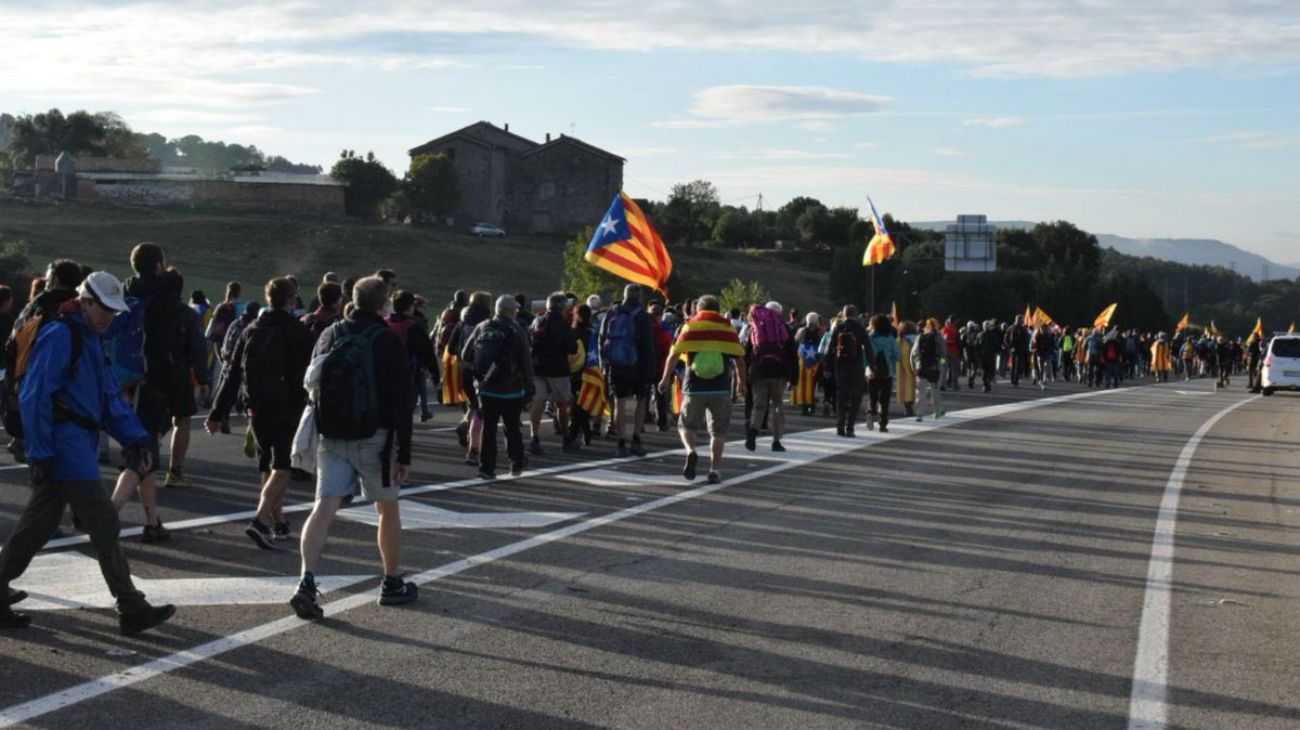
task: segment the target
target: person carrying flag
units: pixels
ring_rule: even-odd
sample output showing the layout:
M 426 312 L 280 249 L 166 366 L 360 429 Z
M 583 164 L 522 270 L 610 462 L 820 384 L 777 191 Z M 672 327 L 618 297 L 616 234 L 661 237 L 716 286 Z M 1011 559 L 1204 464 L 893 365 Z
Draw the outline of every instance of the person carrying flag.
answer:
M 721 482 L 720 469 L 732 407 L 731 397 L 733 381 L 742 392 L 746 385 L 746 371 L 737 365 L 745 352 L 730 321 L 719 313 L 720 303 L 715 295 L 703 295 L 696 303 L 697 313 L 685 323 L 668 355 L 658 387 L 661 393 L 670 392 L 678 361 L 684 361 L 682 413 L 677 427 L 686 453 L 683 475 L 688 480 L 695 480 L 698 458 L 696 449 L 697 431 L 706 425 L 710 438 L 710 468 L 707 478 L 709 483 Z

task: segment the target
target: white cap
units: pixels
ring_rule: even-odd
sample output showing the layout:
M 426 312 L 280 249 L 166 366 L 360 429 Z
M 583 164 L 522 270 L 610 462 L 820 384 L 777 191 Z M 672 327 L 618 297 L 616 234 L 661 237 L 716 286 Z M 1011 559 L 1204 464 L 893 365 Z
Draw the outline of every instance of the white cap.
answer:
M 782 305 L 778 302 L 774 300 L 766 303 L 765 307 L 779 314 L 783 314 L 783 309 Z
M 587 298 L 586 302 L 589 307 L 594 310 L 598 310 L 604 304 L 599 294 L 592 294 Z
M 129 308 L 124 298 L 123 284 L 113 275 L 104 271 L 95 271 L 90 274 L 77 289 L 79 295 L 83 297 L 92 297 L 107 309 L 122 312 Z

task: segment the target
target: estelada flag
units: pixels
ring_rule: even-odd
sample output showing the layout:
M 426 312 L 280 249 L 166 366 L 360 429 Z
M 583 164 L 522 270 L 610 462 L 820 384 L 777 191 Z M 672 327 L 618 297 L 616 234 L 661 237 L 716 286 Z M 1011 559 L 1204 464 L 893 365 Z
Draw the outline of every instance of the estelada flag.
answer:
M 442 403 L 446 405 L 452 405 L 464 403 L 469 399 L 463 386 L 459 364 L 461 360 L 453 354 L 450 348 L 445 348 L 441 360 L 443 376 L 442 385 Z
M 626 280 L 653 288 L 667 296 L 667 283 L 672 271 L 672 262 L 661 239 L 637 204 L 624 193 L 620 192 L 615 197 L 610 207 L 594 233 L 584 256 L 585 260 Z
M 735 329 L 730 320 L 716 312 L 708 311 L 701 311 L 689 319 L 681 329 L 669 354 L 670 358 L 682 357 L 687 354 L 710 351 L 719 353 L 725 356 L 744 357 L 744 351 Z
M 680 416 L 682 411 L 684 396 L 683 392 L 682 379 L 678 376 L 674 381 L 671 404 L 672 413 L 676 416 Z
M 1262 318 L 1257 318 L 1257 322 L 1255 326 L 1248 337 L 1248 341 L 1258 338 L 1262 338 L 1264 334 L 1264 331 L 1262 323 Z
M 798 378 L 791 394 L 791 406 L 813 406 L 816 402 L 815 398 L 818 375 L 821 367 L 821 362 L 819 361 L 810 366 L 803 357 L 798 357 Z
M 1031 327 L 1035 326 L 1035 316 L 1034 311 L 1028 303 L 1023 317 L 1025 325 Z
M 1119 303 L 1113 303 L 1108 306 L 1098 315 L 1094 321 L 1093 328 L 1101 327 L 1102 328 L 1108 327 Z
M 1033 322 L 1034 326 L 1042 326 L 1054 324 L 1054 319 L 1038 306 L 1035 310 L 1033 317 Z
M 607 404 L 606 382 L 603 374 L 599 367 L 592 365 L 584 369 L 577 401 L 578 407 L 588 414 L 595 416 L 601 415 L 605 412 Z
M 882 263 L 894 255 L 896 248 L 891 236 L 877 212 L 872 201 L 868 195 L 868 201 L 875 233 L 864 251 L 863 266 L 870 266 Z
M 1190 313 L 1188 312 L 1180 319 L 1176 326 L 1176 331 L 1180 331 L 1184 329 L 1190 325 Z

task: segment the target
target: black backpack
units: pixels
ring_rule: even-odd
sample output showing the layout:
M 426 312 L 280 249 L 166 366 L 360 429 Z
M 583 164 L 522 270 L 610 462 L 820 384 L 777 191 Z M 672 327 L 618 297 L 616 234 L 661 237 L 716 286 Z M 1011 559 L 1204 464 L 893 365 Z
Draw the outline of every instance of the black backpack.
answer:
M 319 389 L 314 407 L 318 434 L 329 438 L 354 440 L 372 437 L 382 424 L 382 419 L 374 359 L 374 343 L 388 328 L 384 325 L 373 325 L 357 333 L 350 333 L 346 322 L 340 321 L 331 327 L 332 340 L 330 349 L 320 367 Z
M 862 357 L 861 343 L 857 333 L 846 326 L 842 326 L 836 334 L 834 346 L 836 360 L 842 362 L 860 362 Z
M 513 344 L 513 326 L 503 326 L 491 319 L 481 325 L 475 340 L 473 370 L 476 379 L 482 388 L 507 381 L 514 373 L 513 360 L 510 355 Z
M 927 332 L 920 335 L 917 340 L 917 345 L 920 363 L 920 374 L 924 379 L 932 381 L 937 380 L 939 376 L 939 338 L 937 333 Z
M 288 408 L 292 384 L 288 382 L 285 353 L 286 341 L 280 326 L 267 326 L 256 322 L 242 334 L 245 340 L 242 364 L 243 373 L 242 392 L 244 400 L 253 411 L 272 412 Z

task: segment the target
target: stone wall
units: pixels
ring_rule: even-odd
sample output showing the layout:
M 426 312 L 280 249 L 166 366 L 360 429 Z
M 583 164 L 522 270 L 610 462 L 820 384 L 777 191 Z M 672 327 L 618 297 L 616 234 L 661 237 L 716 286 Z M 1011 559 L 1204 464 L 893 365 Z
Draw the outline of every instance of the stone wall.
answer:
M 575 144 L 560 144 L 547 147 L 522 158 L 512 208 L 520 213 L 512 223 L 515 229 L 532 233 L 560 233 L 570 236 L 588 226 L 595 226 L 603 217 L 615 195 L 622 187 L 622 161 L 614 157 L 600 154 Z
M 139 205 L 209 204 L 217 206 L 249 210 L 318 213 L 328 215 L 342 215 L 344 211 L 344 190 L 342 186 L 272 183 L 251 183 L 220 180 L 172 181 L 142 181 L 102 182 L 93 186 L 93 193 L 83 196 L 79 187 L 79 197 Z

